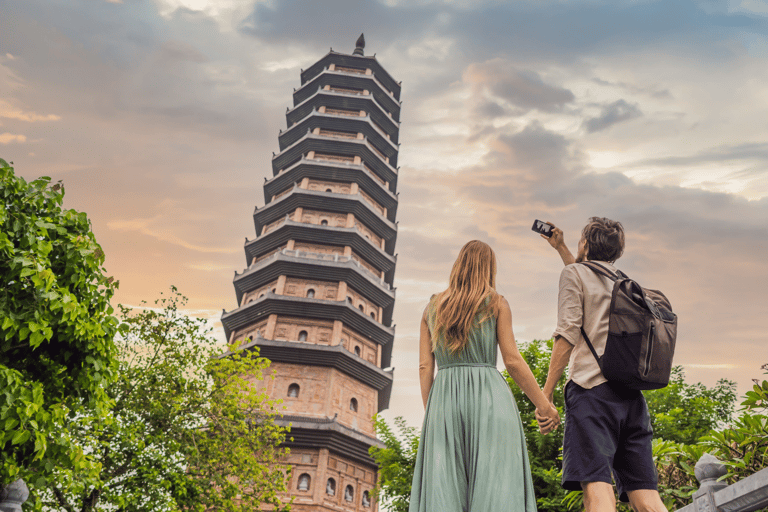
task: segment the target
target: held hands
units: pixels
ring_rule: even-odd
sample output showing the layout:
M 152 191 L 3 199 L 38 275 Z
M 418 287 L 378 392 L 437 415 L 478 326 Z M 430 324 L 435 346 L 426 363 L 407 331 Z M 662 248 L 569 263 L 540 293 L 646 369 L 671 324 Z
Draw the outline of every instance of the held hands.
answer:
M 549 407 L 544 410 L 536 409 L 535 413 L 535 417 L 538 422 L 540 433 L 546 435 L 556 429 L 560 424 L 560 417 L 558 411 L 550 401 Z

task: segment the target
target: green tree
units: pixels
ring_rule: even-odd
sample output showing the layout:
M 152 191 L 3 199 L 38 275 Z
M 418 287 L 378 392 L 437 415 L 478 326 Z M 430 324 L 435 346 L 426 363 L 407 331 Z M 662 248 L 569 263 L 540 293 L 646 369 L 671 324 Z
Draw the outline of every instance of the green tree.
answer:
M 374 418 L 375 428 L 380 440 L 386 445 L 383 449 L 373 445 L 368 451 L 379 466 L 379 472 L 377 486 L 374 493 L 378 501 L 388 504 L 389 509 L 393 512 L 407 512 L 409 507 L 411 488 L 420 436 L 416 428 L 407 425 L 402 417 L 395 418 L 395 424 L 399 433 L 394 432 L 384 420 L 378 416 Z
M 535 415 L 535 407 L 505 370 L 503 374 L 509 385 L 519 409 L 527 442 L 532 476 L 539 509 L 555 512 L 563 512 L 567 509 L 563 502 L 564 492 L 561 487 L 562 457 L 561 453 L 563 437 L 563 429 L 559 428 L 546 436 L 540 435 Z M 540 387 L 545 385 L 553 343 L 553 340 L 535 340 L 528 343 L 520 343 L 521 353 L 531 369 Z M 553 399 L 555 405 L 564 419 L 564 400 L 563 389 L 565 382 L 565 376 L 563 376 L 556 387 Z
M 659 440 L 654 446 L 659 477 L 659 485 L 661 496 L 669 510 L 675 510 L 690 503 L 692 494 L 696 491 L 699 485 L 695 477 L 694 470 L 695 464 L 703 454 L 708 452 L 722 461 L 729 470 L 724 481 L 730 485 L 768 466 L 768 384 L 768 380 L 756 380 L 753 389 L 745 394 L 741 403 L 741 408 L 734 418 L 723 424 L 719 424 L 690 444 Z M 768 364 L 761 367 L 768 375 Z
M 116 377 L 117 360 L 114 339 L 118 323 L 109 304 L 118 283 L 105 275 L 104 254 L 91 231 L 91 224 L 85 213 L 63 208 L 64 189 L 59 182 L 51 186 L 48 176 L 29 182 L 15 175 L 13 167 L 0 158 L 0 337 L 0 448 L 0 487 L 20 478 L 35 486 L 44 486 L 57 466 L 75 470 L 88 482 L 97 483 L 98 466 L 73 438 L 66 424 L 87 414 L 90 422 L 102 422 L 112 402 L 106 390 Z
M 139 512 L 224 510 L 237 512 L 256 511 L 267 505 L 282 512 L 290 509 L 280 501 L 280 493 L 286 492 L 286 468 L 278 462 L 286 452 L 281 447 L 287 429 L 275 424 L 278 403 L 253 384 L 264 378 L 270 362 L 258 356 L 258 350 L 233 350 L 221 358 L 221 346 L 211 337 L 203 319 L 191 318 L 180 312 L 188 300 L 172 288 L 172 293 L 155 301 L 153 308 L 145 304 L 136 310 L 121 306 L 122 335 L 118 345 L 120 353 L 119 378 L 109 391 L 114 404 L 111 414 L 113 421 L 105 425 L 94 425 L 87 421 L 79 421 L 69 429 L 73 436 L 92 453 L 101 466 L 101 484 L 82 482 L 79 472 L 63 468 L 42 494 L 48 507 L 69 512 L 107 510 Z
M 651 421 L 654 432 L 654 437 L 685 444 L 694 444 L 708 432 L 726 424 L 731 420 L 737 399 L 736 382 L 720 378 L 714 387 L 708 388 L 700 383 L 690 384 L 685 382 L 685 375 L 682 366 L 675 366 L 669 384 L 666 388 L 644 392 L 651 416 Z

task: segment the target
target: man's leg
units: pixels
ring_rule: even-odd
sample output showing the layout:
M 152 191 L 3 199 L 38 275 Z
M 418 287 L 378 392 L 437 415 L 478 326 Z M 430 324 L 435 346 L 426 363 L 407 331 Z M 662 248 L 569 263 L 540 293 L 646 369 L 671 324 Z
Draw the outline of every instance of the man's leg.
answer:
M 616 512 L 616 503 L 613 485 L 605 482 L 581 482 L 583 493 L 583 498 L 586 512 Z
M 632 507 L 635 512 L 668 512 L 662 501 L 657 490 L 652 490 L 640 489 L 642 490 L 627 491 L 628 498 Z

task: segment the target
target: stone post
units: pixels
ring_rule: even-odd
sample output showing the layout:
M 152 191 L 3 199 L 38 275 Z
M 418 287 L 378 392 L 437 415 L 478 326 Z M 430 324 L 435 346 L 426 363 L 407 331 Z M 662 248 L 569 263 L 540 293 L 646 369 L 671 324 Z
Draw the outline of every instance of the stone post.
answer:
M 714 493 L 728 486 L 723 482 L 718 482 L 719 478 L 727 474 L 727 468 L 715 457 L 706 452 L 699 460 L 695 467 L 695 475 L 700 484 L 700 488 L 693 494 L 693 503 L 695 512 L 718 512 L 714 502 Z
M 21 512 L 23 503 L 26 502 L 29 496 L 29 490 L 23 479 L 19 479 L 14 482 L 5 486 L 0 486 L 0 512 Z

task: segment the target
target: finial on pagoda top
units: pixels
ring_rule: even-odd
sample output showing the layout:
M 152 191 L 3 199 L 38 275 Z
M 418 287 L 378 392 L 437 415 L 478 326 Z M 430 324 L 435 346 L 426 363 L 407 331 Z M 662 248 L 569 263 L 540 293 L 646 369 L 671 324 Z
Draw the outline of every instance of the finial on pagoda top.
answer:
M 364 54 L 365 43 L 364 34 L 361 33 L 360 37 L 357 39 L 356 43 L 356 47 L 353 53 L 353 55 L 359 55 L 363 56 Z

